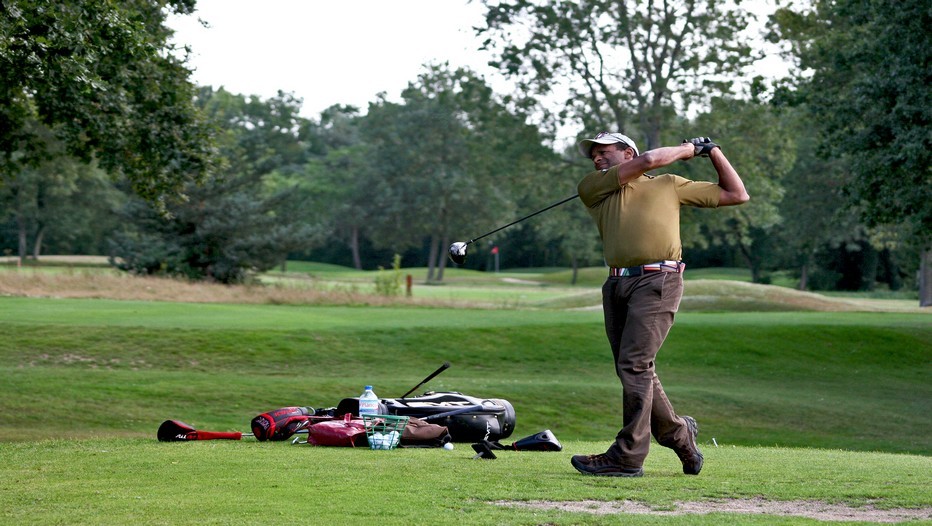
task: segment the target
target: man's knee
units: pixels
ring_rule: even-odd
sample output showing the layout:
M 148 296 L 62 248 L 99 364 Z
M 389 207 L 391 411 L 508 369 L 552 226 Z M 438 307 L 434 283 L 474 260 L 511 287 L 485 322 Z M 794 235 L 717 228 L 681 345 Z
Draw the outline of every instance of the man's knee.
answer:
M 655 365 L 654 359 L 657 352 L 647 352 L 641 351 L 639 352 L 622 352 L 616 360 L 616 369 L 619 375 L 623 374 L 640 375 L 653 373 Z

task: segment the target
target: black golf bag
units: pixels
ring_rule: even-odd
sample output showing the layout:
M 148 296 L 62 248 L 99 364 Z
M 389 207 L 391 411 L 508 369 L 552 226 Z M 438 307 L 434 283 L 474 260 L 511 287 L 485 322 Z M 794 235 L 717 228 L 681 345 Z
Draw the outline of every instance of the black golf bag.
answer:
M 447 427 L 454 442 L 473 442 L 486 439 L 495 441 L 509 437 L 515 429 L 516 413 L 511 403 L 502 399 L 484 399 L 470 396 L 457 392 L 428 392 L 416 397 L 380 400 L 386 407 L 389 414 L 414 417 L 436 424 Z

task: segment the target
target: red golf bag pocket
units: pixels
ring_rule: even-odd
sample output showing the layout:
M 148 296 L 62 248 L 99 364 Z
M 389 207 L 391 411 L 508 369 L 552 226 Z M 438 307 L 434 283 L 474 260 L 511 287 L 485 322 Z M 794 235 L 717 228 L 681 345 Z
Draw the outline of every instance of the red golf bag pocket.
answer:
M 319 446 L 366 447 L 368 443 L 365 426 L 362 419 L 352 419 L 353 414 L 347 413 L 342 420 L 330 420 L 313 424 L 308 427 L 308 443 Z

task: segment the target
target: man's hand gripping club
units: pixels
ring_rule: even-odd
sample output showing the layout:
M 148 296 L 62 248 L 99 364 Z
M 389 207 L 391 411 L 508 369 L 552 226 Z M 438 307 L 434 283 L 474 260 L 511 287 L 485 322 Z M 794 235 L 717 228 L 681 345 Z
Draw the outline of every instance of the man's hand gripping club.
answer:
M 720 148 L 720 146 L 712 141 L 710 137 L 698 137 L 690 139 L 684 139 L 682 143 L 689 143 L 694 146 L 695 150 L 694 156 L 709 157 L 711 152 L 715 148 Z

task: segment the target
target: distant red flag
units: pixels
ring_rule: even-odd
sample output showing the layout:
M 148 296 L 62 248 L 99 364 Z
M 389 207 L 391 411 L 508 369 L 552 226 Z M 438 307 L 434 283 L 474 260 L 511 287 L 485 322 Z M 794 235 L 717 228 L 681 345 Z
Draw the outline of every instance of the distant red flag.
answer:
M 498 254 L 499 252 L 499 248 L 496 246 L 494 246 L 491 250 L 491 254 Z

